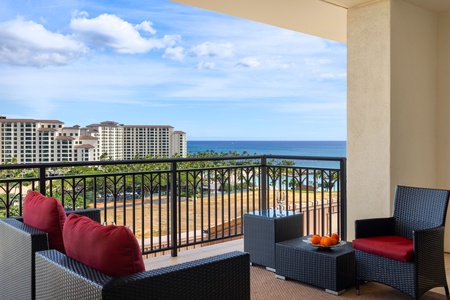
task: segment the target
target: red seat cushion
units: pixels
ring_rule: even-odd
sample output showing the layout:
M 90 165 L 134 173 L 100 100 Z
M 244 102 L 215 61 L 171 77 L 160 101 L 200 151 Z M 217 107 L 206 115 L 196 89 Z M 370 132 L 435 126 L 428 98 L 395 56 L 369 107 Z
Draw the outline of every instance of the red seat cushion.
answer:
M 50 197 L 47 197 L 36 191 L 29 191 L 24 199 L 23 214 L 23 223 L 48 233 L 48 238 L 49 246 L 51 249 L 55 249 L 65 254 L 65 252 L 62 233 L 64 224 L 66 219 L 66 214 L 62 205 L 58 199 Z
M 70 214 L 67 218 L 64 228 L 63 233 L 65 249 L 68 256 L 112 277 L 123 276 L 145 271 L 145 267 L 140 249 L 137 240 L 129 228 L 122 226 L 113 226 L 115 225 L 104 226 L 96 222 L 85 216 L 74 214 Z
M 376 255 L 386 257 L 392 259 L 406 262 L 412 260 L 414 255 L 413 250 L 413 240 L 400 236 L 380 236 L 378 237 L 360 238 L 353 240 L 352 244 L 355 249 Z

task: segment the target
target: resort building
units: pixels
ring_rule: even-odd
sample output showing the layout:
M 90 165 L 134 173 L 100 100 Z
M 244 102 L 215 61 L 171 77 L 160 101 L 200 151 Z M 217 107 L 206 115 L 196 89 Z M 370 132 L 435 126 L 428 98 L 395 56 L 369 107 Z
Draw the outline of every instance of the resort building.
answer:
M 93 124 L 86 126 L 93 136 L 97 138 L 96 152 L 98 159 L 105 159 L 120 160 L 124 159 L 123 155 L 124 151 L 124 125 L 116 122 L 110 121 L 106 121 L 98 124 Z
M 186 156 L 187 147 L 186 142 L 186 133 L 179 131 L 174 131 L 172 126 L 158 126 L 136 125 L 124 125 L 124 159 L 128 159 L 143 158 L 147 156 L 156 157 L 171 157 L 175 155 Z M 184 142 L 180 147 L 180 134 Z
M 0 121 L 0 163 L 4 164 L 9 162 L 20 163 L 37 163 L 71 161 L 92 161 L 104 159 L 121 160 L 155 157 L 168 157 L 177 156 L 186 157 L 187 152 L 186 133 L 174 130 L 172 126 L 126 125 L 111 121 L 107 121 L 82 127 L 78 125 L 71 127 L 64 127 L 64 123 L 58 120 L 11 119 L 1 116 Z

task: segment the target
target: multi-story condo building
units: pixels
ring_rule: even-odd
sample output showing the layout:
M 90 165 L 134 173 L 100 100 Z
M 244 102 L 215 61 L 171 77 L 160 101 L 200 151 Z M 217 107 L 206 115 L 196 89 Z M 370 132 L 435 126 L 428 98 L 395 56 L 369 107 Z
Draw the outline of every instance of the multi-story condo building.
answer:
M 187 142 L 186 133 L 181 131 L 174 131 L 172 137 L 172 143 L 171 148 L 173 151 L 172 155 L 176 155 L 184 157 L 187 150 Z
M 185 157 L 187 152 L 186 133 L 174 130 L 172 126 L 126 125 L 111 121 L 107 121 L 82 127 L 78 125 L 71 127 L 65 127 L 63 122 L 56 120 L 10 119 L 0 116 L 0 163 L 5 163 L 13 161 L 19 163 L 33 163 L 71 161 L 92 161 L 104 159 L 123 160 L 154 157 L 171 157 L 175 155 Z
M 124 134 L 123 125 L 116 122 L 110 121 L 106 121 L 98 124 L 93 124 L 86 126 L 91 134 L 98 139 L 96 147 L 96 153 L 102 158 L 116 160 L 123 160 L 124 146 Z
M 146 156 L 156 157 L 161 156 L 168 157 L 173 156 L 173 151 L 171 151 L 170 142 L 173 136 L 173 127 L 169 126 L 152 126 L 130 125 L 126 125 L 124 128 L 125 144 L 124 148 L 125 152 L 124 154 L 125 159 L 142 158 Z

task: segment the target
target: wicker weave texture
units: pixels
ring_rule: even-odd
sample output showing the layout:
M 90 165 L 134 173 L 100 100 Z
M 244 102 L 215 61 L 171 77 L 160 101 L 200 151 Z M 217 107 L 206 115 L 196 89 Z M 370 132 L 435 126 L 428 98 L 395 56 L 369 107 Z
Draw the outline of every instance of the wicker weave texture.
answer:
M 355 255 L 351 243 L 330 249 L 321 250 L 303 242 L 303 238 L 299 238 L 277 243 L 276 262 L 276 274 L 288 278 L 320 287 L 337 293 L 354 285 L 355 281 Z
M 65 299 L 69 300 L 84 299 L 102 299 L 102 287 L 112 278 L 102 273 L 92 269 L 81 263 L 69 258 L 63 254 L 55 250 L 36 252 L 36 299 L 50 300 L 53 299 Z
M 412 261 L 402 262 L 356 250 L 356 267 L 357 289 L 359 289 L 359 283 L 365 281 L 376 281 L 393 287 L 417 299 L 433 287 L 444 287 L 448 295 L 448 285 L 446 279 L 444 256 L 444 227 L 450 191 L 411 187 L 398 186 L 395 195 L 393 217 L 387 218 L 356 220 L 356 238 L 381 235 L 398 235 L 413 239 L 414 247 L 414 257 Z M 383 224 L 394 224 L 388 226 Z
M 35 295 L 34 290 L 34 252 L 36 251 L 48 249 L 47 233 L 43 232 L 14 219 L 9 218 L 0 220 L 0 234 L 1 238 L 0 249 L 0 298 L 4 300 L 29 299 L 34 299 Z
M 117 278 L 111 278 L 54 250 L 49 250 L 36 253 L 37 285 L 37 299 L 155 299 L 250 299 L 250 277 L 249 254 L 241 252 L 232 252 L 199 260 Z
M 276 270 L 276 260 L 275 262 L 276 249 L 275 244 L 278 242 L 303 236 L 303 213 L 297 213 L 286 216 L 280 217 L 277 216 L 275 210 L 267 210 L 267 211 L 248 213 L 244 215 L 244 251 L 250 253 L 250 260 L 253 263 L 271 268 Z
M 449 191 L 443 190 L 397 186 L 394 204 L 393 216 L 396 220 L 396 234 L 413 239 L 413 230 L 427 229 L 437 227 L 444 226 L 445 222 L 447 207 L 448 203 Z
M 414 285 L 415 287 L 414 276 L 414 263 L 405 263 L 371 254 L 357 250 L 356 249 L 355 254 L 357 265 L 357 275 L 359 280 L 364 280 L 384 283 L 389 281 L 388 285 L 393 286 L 405 293 L 409 295 L 415 295 Z
M 0 219 L 0 230 L 2 241 L 0 244 L 0 275 L 1 299 L 35 299 L 35 252 L 49 249 L 47 234 L 46 233 L 23 223 L 23 217 L 11 218 Z M 100 209 L 82 209 L 84 210 L 67 211 L 67 215 L 73 212 L 87 216 L 96 221 L 100 222 Z
M 100 209 L 96 208 L 93 208 L 91 209 L 70 210 L 66 210 L 66 214 L 68 215 L 72 213 L 78 214 L 81 215 L 88 217 L 93 220 L 99 223 L 101 222 L 101 214 Z
M 250 263 L 248 254 L 240 252 L 231 252 L 225 254 L 159 269 L 133 275 L 128 278 L 119 278 L 114 280 L 107 285 L 104 290 L 104 299 L 162 299 L 193 299 L 250 299 Z

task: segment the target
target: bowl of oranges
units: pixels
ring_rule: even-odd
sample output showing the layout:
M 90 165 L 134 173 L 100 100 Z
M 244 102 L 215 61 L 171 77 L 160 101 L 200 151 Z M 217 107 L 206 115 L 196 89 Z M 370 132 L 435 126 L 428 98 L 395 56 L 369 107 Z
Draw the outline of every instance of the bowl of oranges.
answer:
M 309 239 L 303 240 L 305 242 L 311 245 L 320 249 L 328 249 L 344 245 L 346 243 L 345 241 L 341 241 L 339 235 L 336 233 L 331 234 L 333 235 L 328 236 L 326 235 L 322 236 L 318 234 L 312 235 Z

